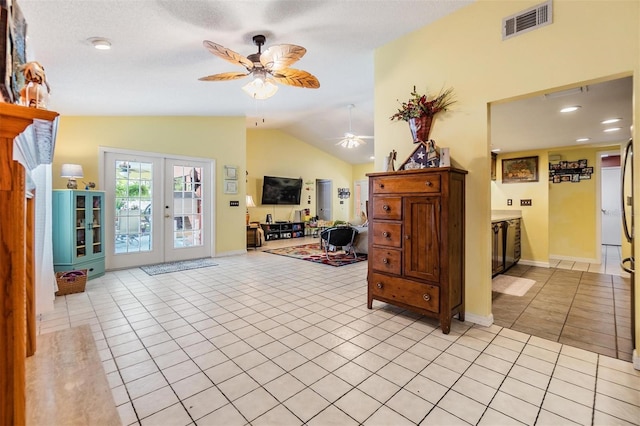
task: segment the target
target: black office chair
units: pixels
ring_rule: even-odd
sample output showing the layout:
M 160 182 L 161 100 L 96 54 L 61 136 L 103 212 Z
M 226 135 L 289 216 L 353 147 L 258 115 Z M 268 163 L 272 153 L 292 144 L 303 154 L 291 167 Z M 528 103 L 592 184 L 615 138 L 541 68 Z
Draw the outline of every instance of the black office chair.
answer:
M 341 226 L 339 227 L 335 227 L 323 230 L 320 235 L 321 243 L 325 249 L 325 254 L 328 260 L 329 255 L 328 254 L 330 246 L 343 248 L 347 254 L 352 253 L 354 258 L 358 258 L 353 245 L 358 232 L 355 228 L 348 226 Z

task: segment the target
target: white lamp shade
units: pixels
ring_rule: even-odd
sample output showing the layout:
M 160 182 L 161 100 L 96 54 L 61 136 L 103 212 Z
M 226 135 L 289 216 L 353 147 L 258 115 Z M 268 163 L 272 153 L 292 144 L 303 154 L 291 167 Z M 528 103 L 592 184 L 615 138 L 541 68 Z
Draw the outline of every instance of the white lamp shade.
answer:
M 253 199 L 251 195 L 246 195 L 246 207 L 256 207 L 256 204 L 255 204 Z
M 62 167 L 60 176 L 73 179 L 78 178 L 84 178 L 83 170 L 81 165 L 73 164 L 63 164 Z
M 254 80 L 242 87 L 242 90 L 250 96 L 255 99 L 263 100 L 268 98 L 272 96 L 277 92 L 278 88 L 273 82 L 268 79 L 255 78 Z

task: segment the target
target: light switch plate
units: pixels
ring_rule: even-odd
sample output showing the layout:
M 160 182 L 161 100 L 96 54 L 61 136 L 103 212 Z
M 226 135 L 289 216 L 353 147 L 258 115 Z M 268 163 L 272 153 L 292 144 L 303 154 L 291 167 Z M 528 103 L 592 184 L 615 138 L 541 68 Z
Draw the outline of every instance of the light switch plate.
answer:
M 532 199 L 521 199 L 520 201 L 520 205 L 523 206 L 532 206 Z
M 239 201 L 230 201 L 230 205 L 231 207 L 235 207 L 239 206 Z
M 511 199 L 507 199 L 507 204 L 508 206 L 512 206 L 513 202 L 513 200 Z

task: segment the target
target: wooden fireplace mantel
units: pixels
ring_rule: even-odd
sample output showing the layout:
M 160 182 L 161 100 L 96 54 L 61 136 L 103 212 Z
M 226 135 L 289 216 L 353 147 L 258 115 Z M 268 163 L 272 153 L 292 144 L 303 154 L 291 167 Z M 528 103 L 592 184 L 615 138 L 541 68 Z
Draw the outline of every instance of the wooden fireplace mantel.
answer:
M 28 210 L 25 186 L 25 169 L 21 164 L 13 159 L 14 139 L 36 121 L 54 121 L 58 115 L 54 112 L 4 103 L 0 103 L 0 287 L 0 365 L 0 424 L 13 425 L 25 425 L 25 359 L 28 352 L 33 352 L 34 347 L 28 348 L 27 341 L 35 342 L 35 336 L 27 336 L 27 330 L 31 330 L 31 334 L 35 334 L 35 327 L 33 255 L 33 225 L 32 206 Z M 40 135 L 34 131 L 35 138 L 44 137 L 46 143 L 53 143 L 54 135 Z M 32 315 L 27 326 L 27 310 Z

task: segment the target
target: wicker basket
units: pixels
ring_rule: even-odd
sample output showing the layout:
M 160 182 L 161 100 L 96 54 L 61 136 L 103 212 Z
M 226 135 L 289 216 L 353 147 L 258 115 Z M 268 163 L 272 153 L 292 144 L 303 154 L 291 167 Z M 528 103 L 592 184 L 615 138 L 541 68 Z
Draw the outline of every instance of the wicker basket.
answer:
M 58 291 L 54 295 L 59 296 L 70 294 L 84 292 L 87 280 L 87 269 L 83 269 L 81 270 L 76 270 L 57 272 L 56 275 L 56 279 L 58 287 Z

